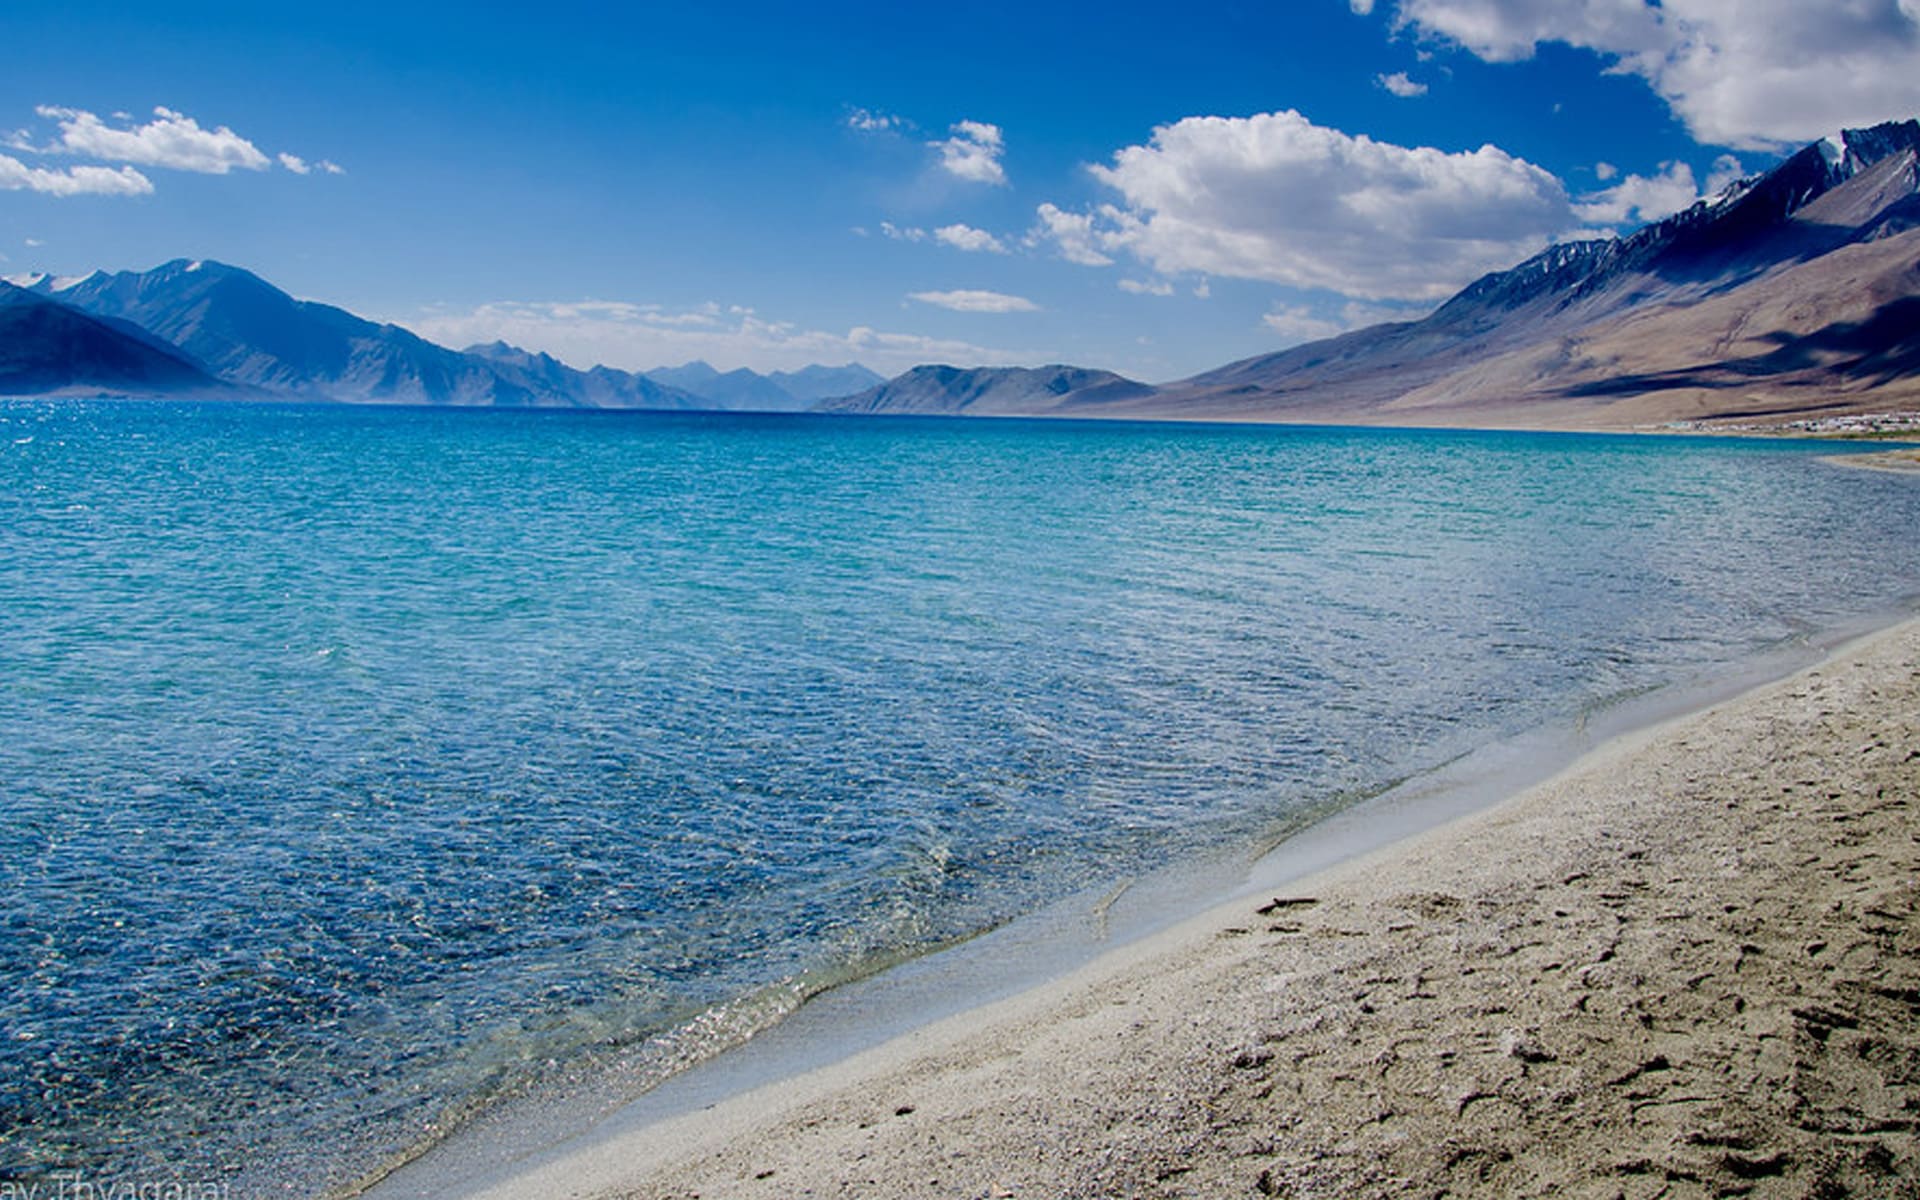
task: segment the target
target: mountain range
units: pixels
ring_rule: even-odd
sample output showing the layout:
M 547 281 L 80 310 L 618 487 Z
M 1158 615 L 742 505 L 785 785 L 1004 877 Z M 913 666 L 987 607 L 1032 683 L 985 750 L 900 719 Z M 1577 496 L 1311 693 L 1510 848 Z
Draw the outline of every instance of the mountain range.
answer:
M 334 306 L 296 299 L 249 271 L 217 262 L 179 259 L 145 272 L 98 272 L 82 278 L 18 277 L 1 283 L 0 394 L 79 392 L 247 397 L 385 403 L 528 407 L 798 410 L 836 392 L 859 391 L 882 378 L 857 364 L 762 376 L 745 369 L 722 375 L 701 363 L 662 373 L 667 379 L 600 366 L 581 371 L 546 355 L 497 342 L 456 351 L 428 341 L 396 325 L 372 322 Z M 702 386 L 702 371 L 731 386 L 725 391 Z
M 35 395 L 80 390 L 216 394 L 229 389 L 176 351 L 134 327 L 92 317 L 8 283 L 0 282 L 0 395 Z
M 1560 243 L 1511 269 L 1483 276 L 1420 320 L 1372 326 L 1153 387 L 1100 369 L 921 366 L 888 380 L 857 364 L 787 372 L 719 371 L 703 362 L 639 373 L 598 366 L 585 371 L 500 341 L 456 351 L 329 305 L 296 299 L 246 270 L 209 261 L 174 260 L 150 271 L 0 282 L 0 395 L 90 392 L 428 404 L 1177 419 L 1397 424 L 1621 428 L 1683 420 L 1777 420 L 1920 404 L 1920 123 L 1910 120 L 1839 133 L 1805 147 L 1771 170 L 1627 236 Z
M 857 363 L 839 367 L 812 365 L 793 372 L 777 371 L 763 375 L 744 367 L 723 373 L 703 361 L 696 360 L 680 367 L 655 369 L 644 373 L 653 381 L 700 397 L 712 407 L 731 410 L 802 411 L 823 400 L 854 394 L 883 383 L 884 377 Z
M 1389 424 L 1622 428 L 1681 420 L 1772 420 L 1867 411 L 1920 402 L 1920 123 L 1911 120 L 1837 134 L 1805 147 L 1770 171 L 1625 237 L 1565 243 L 1471 284 L 1422 320 L 1379 325 L 1229 365 L 1154 388 L 1101 371 L 920 368 L 886 384 L 820 407 L 847 413 L 938 413 Z

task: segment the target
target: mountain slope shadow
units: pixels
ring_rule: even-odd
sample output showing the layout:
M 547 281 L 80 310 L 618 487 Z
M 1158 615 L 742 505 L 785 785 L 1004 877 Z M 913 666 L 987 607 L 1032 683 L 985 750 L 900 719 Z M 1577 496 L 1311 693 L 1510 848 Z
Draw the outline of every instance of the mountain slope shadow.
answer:
M 1876 386 L 1920 371 L 1920 297 L 1905 297 L 1878 307 L 1865 321 L 1836 322 L 1804 335 L 1774 330 L 1763 338 L 1776 343 L 1776 349 L 1764 354 L 1659 372 L 1624 375 L 1577 385 L 1565 393 L 1577 397 L 1622 396 L 1685 388 L 1720 389 L 1819 369 L 1849 380 L 1862 380 Z

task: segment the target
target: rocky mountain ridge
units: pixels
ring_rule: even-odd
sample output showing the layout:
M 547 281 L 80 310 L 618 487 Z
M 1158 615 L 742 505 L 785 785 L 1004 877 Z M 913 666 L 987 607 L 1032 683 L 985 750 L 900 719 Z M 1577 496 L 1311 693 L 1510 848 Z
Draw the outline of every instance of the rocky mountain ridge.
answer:
M 189 365 L 186 377 L 153 363 L 148 374 L 126 368 L 131 349 L 111 348 L 103 335 L 63 342 L 58 355 L 44 339 L 38 349 L 24 341 L 28 327 L 18 315 L 0 336 L 0 356 L 10 355 L 21 363 L 0 394 L 88 391 L 139 394 L 215 389 L 230 397 L 502 407 L 570 407 L 667 410 L 744 409 L 798 410 L 821 398 L 823 382 L 843 379 L 852 392 L 879 378 L 861 367 L 813 367 L 773 378 L 735 371 L 762 384 L 761 392 L 729 397 L 602 365 L 582 371 L 547 355 L 496 342 L 453 351 L 395 325 L 376 323 L 331 305 L 297 299 L 245 269 L 207 260 L 176 259 L 149 271 L 97 272 L 81 278 L 28 277 L 4 286 L 46 309 L 37 319 L 77 331 L 91 323 Z M 82 351 L 93 346 L 102 357 L 95 363 Z M 30 373 L 25 363 L 47 359 Z
M 1622 427 L 1686 420 L 1778 418 L 1920 403 L 1920 340 L 1912 311 L 1920 297 L 1920 124 L 1910 120 L 1842 133 L 1803 148 L 1771 170 L 1627 236 L 1557 244 L 1511 269 L 1482 276 L 1421 320 L 1378 325 L 1237 362 L 1174 383 L 1051 392 L 987 369 L 941 375 L 942 390 L 966 401 L 945 411 L 1008 415 L 1403 424 Z M 889 386 L 829 406 L 837 411 L 926 412 L 925 390 Z

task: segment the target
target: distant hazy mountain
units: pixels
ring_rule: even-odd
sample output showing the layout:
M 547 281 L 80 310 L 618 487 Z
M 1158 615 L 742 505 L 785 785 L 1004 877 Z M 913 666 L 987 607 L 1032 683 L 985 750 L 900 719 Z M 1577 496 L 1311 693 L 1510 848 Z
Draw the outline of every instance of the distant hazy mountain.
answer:
M 697 398 L 622 372 L 578 372 L 551 359 L 505 348 L 496 354 L 469 354 L 433 344 L 398 326 L 373 323 L 330 305 L 297 300 L 246 270 L 215 262 L 176 260 L 146 272 L 97 273 L 62 287 L 57 300 L 93 315 L 136 324 L 233 384 L 270 393 L 329 400 L 499 406 L 699 407 Z M 42 279 L 32 290 L 52 296 L 53 281 Z
M 238 389 L 322 399 L 446 404 L 785 410 L 811 406 L 826 412 L 1131 417 L 1408 424 L 1625 426 L 1683 419 L 1772 418 L 1920 405 L 1920 123 L 1908 121 L 1843 132 L 1806 147 L 1770 171 L 1629 236 L 1557 245 L 1510 270 L 1485 275 L 1420 321 L 1383 325 L 1241 361 L 1157 389 L 1105 371 L 1065 366 L 966 369 L 923 365 L 885 382 L 858 364 L 785 373 L 721 372 L 702 362 L 640 374 L 598 367 L 585 371 L 499 342 L 458 352 L 324 304 L 296 300 L 243 269 L 180 259 L 150 271 L 28 281 L 37 305 L 16 296 L 0 307 L 0 375 L 14 391 L 77 389 L 170 392 L 204 385 L 201 369 Z
M 695 394 L 717 408 L 735 410 L 800 411 L 820 400 L 859 392 L 882 381 L 882 376 L 858 364 L 835 367 L 812 365 L 793 372 L 775 372 L 764 376 L 745 367 L 722 373 L 703 361 L 697 360 L 679 367 L 659 368 L 645 373 L 649 379 Z
M 396 325 L 373 323 L 334 306 L 296 299 L 250 272 L 220 262 L 179 259 L 145 272 L 96 273 L 79 280 L 56 280 L 43 276 L 28 281 L 31 292 L 135 333 L 204 367 L 220 380 L 265 394 L 351 402 L 690 410 L 708 409 L 798 411 L 821 397 L 869 387 L 881 377 L 861 366 L 813 367 L 769 377 L 744 369 L 722 373 L 703 363 L 641 374 L 599 366 L 582 372 L 551 357 L 498 342 L 455 350 L 432 343 Z M 16 352 L 1 344 L 0 355 Z
M 176 351 L 160 345 L 140 331 L 94 317 L 52 299 L 0 281 L 0 395 L 89 394 L 226 394 L 232 391 Z
M 832 411 L 977 413 L 1410 424 L 1626 426 L 1683 419 L 1772 418 L 1920 404 L 1920 123 L 1906 121 L 1844 132 L 1806 147 L 1767 173 L 1626 237 L 1559 244 L 1512 269 L 1484 276 L 1420 321 L 1380 325 L 1232 364 L 1163 387 L 1075 385 L 1064 367 L 1047 386 L 1003 369 L 920 368 L 856 397 L 820 406 Z
M 1032 414 L 1065 415 L 1152 396 L 1154 389 L 1107 371 L 1057 365 L 1034 368 L 963 368 L 938 365 L 916 367 L 893 379 L 855 395 L 816 404 L 818 411 L 854 413 L 1005 415 Z
M 699 397 L 640 375 L 598 365 L 584 372 L 566 365 L 548 354 L 528 351 L 501 341 L 467 347 L 462 354 L 485 363 L 508 385 L 526 395 L 552 398 L 545 402 L 583 407 L 670 410 L 690 410 L 708 407 Z
M 810 404 L 823 400 L 852 395 L 864 391 L 885 381 L 883 376 L 858 363 L 851 363 L 841 366 L 811 365 L 792 372 L 776 371 L 767 377 L 797 400 Z
M 767 378 L 745 367 L 722 373 L 703 361 L 695 361 L 676 368 L 660 368 L 646 372 L 647 378 L 686 391 L 702 398 L 712 408 L 729 410 L 796 411 L 807 406 Z

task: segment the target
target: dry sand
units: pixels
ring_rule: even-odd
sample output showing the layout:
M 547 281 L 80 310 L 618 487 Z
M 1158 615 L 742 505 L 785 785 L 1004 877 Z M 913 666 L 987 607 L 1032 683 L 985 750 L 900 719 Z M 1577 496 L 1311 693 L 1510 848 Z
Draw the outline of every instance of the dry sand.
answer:
M 816 1074 L 767 1087 L 687 1118 L 582 1146 L 494 1185 L 498 1196 L 771 1197 L 1920 1196 L 1920 622 L 1906 623 L 1779 684 L 1596 751 L 1560 777 L 1486 812 L 1311 878 L 1270 903 L 1236 902 L 1019 998 L 945 1022 Z

